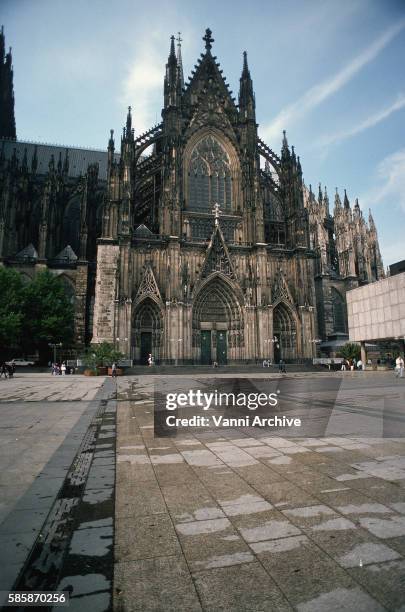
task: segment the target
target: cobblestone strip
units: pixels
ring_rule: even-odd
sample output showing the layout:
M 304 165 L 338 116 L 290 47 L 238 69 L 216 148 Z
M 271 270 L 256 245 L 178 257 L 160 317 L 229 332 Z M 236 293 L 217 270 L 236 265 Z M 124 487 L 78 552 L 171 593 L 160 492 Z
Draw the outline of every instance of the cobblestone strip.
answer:
M 108 378 L 97 396 L 98 409 L 85 434 L 79 449 L 71 465 L 55 502 L 42 527 L 31 553 L 26 562 L 23 570 L 14 586 L 14 590 L 25 590 L 70 591 L 70 610 L 90 609 L 94 612 L 111 609 L 114 498 L 115 492 L 115 429 L 116 401 L 110 397 L 115 395 L 115 384 Z

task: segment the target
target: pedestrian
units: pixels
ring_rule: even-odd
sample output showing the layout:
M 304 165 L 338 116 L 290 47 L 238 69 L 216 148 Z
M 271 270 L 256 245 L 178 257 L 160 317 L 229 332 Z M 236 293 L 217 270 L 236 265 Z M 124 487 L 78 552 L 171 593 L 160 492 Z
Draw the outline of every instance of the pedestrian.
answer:
M 281 360 L 280 358 L 279 365 L 279 372 L 282 373 L 286 373 L 286 368 L 285 363 L 282 358 Z
M 353 358 L 350 362 L 350 370 L 353 371 L 354 371 L 355 367 L 355 361 Z
M 396 377 L 401 377 L 401 379 L 404 375 L 404 360 L 401 355 L 397 355 L 399 356 L 396 359 L 396 364 L 395 368 L 396 372 Z
M 5 363 L 4 360 L 1 364 L 0 369 L 0 378 L 4 375 L 5 380 L 8 376 L 8 371 Z
M 115 361 L 114 363 L 112 363 L 111 371 L 111 375 L 114 379 L 117 375 L 117 367 Z
M 66 375 L 66 363 L 64 362 L 62 362 L 61 368 L 61 372 L 62 376 Z
M 357 362 L 356 366 L 358 370 L 363 370 L 363 364 L 361 359 L 360 358 Z
M 15 367 L 14 363 L 10 364 L 6 364 L 6 367 L 8 375 L 9 378 L 13 378 L 13 375 L 15 371 Z
M 148 357 L 148 363 L 149 367 L 153 366 L 154 364 L 154 362 L 152 354 L 149 354 Z
M 341 363 L 341 371 L 346 371 L 346 363 L 344 359 L 343 359 Z

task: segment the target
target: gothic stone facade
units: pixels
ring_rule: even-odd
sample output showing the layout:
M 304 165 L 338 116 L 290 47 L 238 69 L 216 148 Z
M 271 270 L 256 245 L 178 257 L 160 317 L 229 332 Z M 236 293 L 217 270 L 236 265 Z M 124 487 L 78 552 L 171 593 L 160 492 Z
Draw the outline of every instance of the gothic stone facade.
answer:
M 374 222 L 365 223 L 357 202 L 352 211 L 346 195 L 342 206 L 338 194 L 331 216 L 326 191 L 316 198 L 303 182 L 300 161 L 284 134 L 280 156 L 260 139 L 256 122 L 253 86 L 245 52 L 237 104 L 232 96 L 213 51 L 210 29 L 204 36 L 205 48 L 188 83 L 184 84 L 180 45 L 172 38 L 165 76 L 162 123 L 136 137 L 130 108 L 118 153 L 112 131 L 107 152 L 71 149 L 64 151 L 54 147 L 4 140 L 0 161 L 0 254 L 3 263 L 32 276 L 38 268 L 47 266 L 63 277 L 76 305 L 76 331 L 78 343 L 109 341 L 138 363 L 145 363 L 149 352 L 159 362 L 208 363 L 235 363 L 267 358 L 293 360 L 315 357 L 318 337 L 325 351 L 333 352 L 336 340 L 347 338 L 345 290 L 381 277 L 383 272 Z

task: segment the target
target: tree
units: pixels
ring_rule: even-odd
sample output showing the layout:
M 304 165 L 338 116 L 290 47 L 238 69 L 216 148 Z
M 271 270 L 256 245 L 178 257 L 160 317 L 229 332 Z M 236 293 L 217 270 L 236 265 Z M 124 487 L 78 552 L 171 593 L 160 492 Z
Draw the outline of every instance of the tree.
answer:
M 22 328 L 23 346 L 24 350 L 28 352 L 37 349 L 42 357 L 49 353 L 48 344 L 62 342 L 65 347 L 70 345 L 73 341 L 74 327 L 74 309 L 67 296 L 62 281 L 47 270 L 37 273 L 32 282 L 24 287 L 22 312 L 23 316 Z
M 355 343 L 351 343 L 349 342 L 344 345 L 341 349 L 339 353 L 339 356 L 344 358 L 345 359 L 350 360 L 354 359 L 357 362 L 360 358 L 361 351 L 360 346 L 359 344 Z
M 23 314 L 22 310 L 24 283 L 20 273 L 12 269 L 0 267 L 0 344 L 2 352 L 6 353 L 8 349 L 19 346 L 21 339 Z

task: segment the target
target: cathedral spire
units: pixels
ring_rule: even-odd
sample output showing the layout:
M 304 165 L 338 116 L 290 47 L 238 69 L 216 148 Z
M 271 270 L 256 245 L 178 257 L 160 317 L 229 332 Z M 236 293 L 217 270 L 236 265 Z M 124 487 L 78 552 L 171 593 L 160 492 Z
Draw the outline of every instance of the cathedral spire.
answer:
M 281 153 L 281 157 L 283 161 L 288 161 L 290 158 L 290 153 L 286 134 L 286 130 L 283 130 L 283 136 Z
M 375 231 L 376 229 L 375 223 L 371 212 L 371 209 L 369 209 L 369 226 L 370 230 Z
M 323 203 L 323 196 L 321 183 L 319 181 L 318 190 L 318 202 L 321 207 Z
M 344 207 L 346 210 L 350 210 L 350 205 L 349 200 L 347 196 L 346 189 L 344 189 Z
M 182 90 L 184 87 L 184 76 L 182 60 L 181 47 L 181 43 L 182 41 L 181 36 L 181 32 L 178 32 L 177 43 L 177 62 L 179 75 L 180 85 Z
M 243 51 L 243 67 L 240 80 L 239 99 L 239 107 L 242 119 L 249 119 L 255 122 L 255 98 L 253 90 L 253 85 L 247 61 L 247 52 Z
M 336 186 L 335 201 L 334 199 L 335 209 L 339 209 L 343 206 L 342 205 L 338 191 L 338 189 Z
M 175 38 L 173 34 L 170 39 L 170 50 L 167 63 L 166 64 L 166 71 L 164 81 L 164 108 L 174 107 L 179 105 L 179 97 L 182 88 L 180 87 L 181 73 L 179 69 L 178 62 L 175 51 Z
M 7 54 L 5 54 L 5 42 L 4 29 L 2 26 L 0 33 L 0 120 L 0 137 L 16 139 L 16 131 L 14 107 L 13 73 L 11 47 Z

